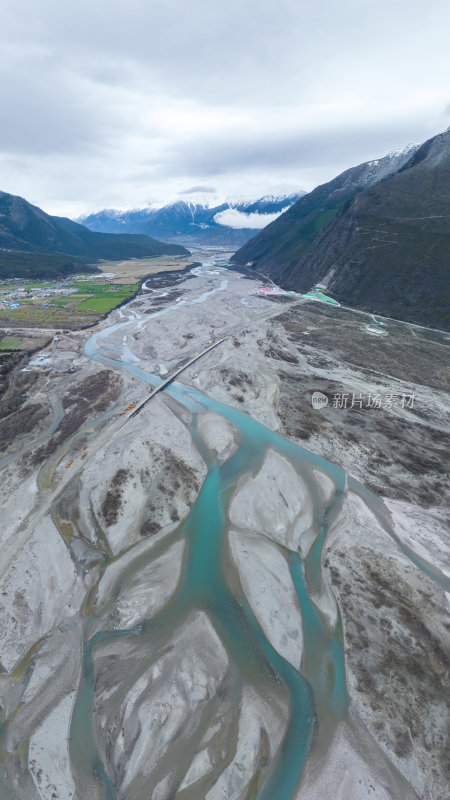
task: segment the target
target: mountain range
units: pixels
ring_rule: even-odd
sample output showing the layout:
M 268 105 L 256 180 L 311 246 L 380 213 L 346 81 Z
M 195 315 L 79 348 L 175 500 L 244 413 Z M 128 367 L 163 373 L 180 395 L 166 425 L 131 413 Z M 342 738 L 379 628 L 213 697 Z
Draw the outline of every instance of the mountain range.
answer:
M 188 254 L 188 250 L 176 244 L 167 244 L 143 235 L 95 233 L 84 226 L 64 217 L 51 216 L 21 197 L 0 191 L 0 275 L 5 278 L 10 274 L 15 277 L 47 277 L 44 254 L 59 254 L 58 258 L 48 259 L 49 263 L 47 270 L 53 276 L 64 266 L 63 274 L 68 274 L 72 271 L 80 271 L 80 265 L 101 259 L 109 259 L 114 260 L 137 257 L 150 257 L 164 254 L 177 255 Z M 26 254 L 22 268 L 16 251 Z
M 212 246 L 239 247 L 254 235 L 256 230 L 260 230 L 277 215 L 293 205 L 304 193 L 298 192 L 294 194 L 279 196 L 267 196 L 254 200 L 229 202 L 213 205 L 185 200 L 178 200 L 162 207 L 149 207 L 142 209 L 122 212 L 115 210 L 105 210 L 81 217 L 77 221 L 93 231 L 108 233 L 121 233 L 144 234 L 174 243 L 181 243 L 187 246 Z
M 319 281 L 341 302 L 388 316 L 445 329 L 450 328 L 450 315 L 444 299 L 448 295 L 450 236 L 450 129 L 422 144 L 352 168 L 298 200 L 292 207 L 238 250 L 232 258 L 233 263 L 247 266 L 268 276 L 285 288 L 304 291 Z

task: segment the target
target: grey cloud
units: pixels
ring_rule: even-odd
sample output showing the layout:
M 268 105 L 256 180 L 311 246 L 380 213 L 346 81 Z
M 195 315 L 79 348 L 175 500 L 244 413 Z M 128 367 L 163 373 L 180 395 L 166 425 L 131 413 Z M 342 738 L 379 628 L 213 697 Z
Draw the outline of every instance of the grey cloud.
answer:
M 420 130 L 417 141 L 427 138 L 428 133 L 424 125 L 417 125 L 417 120 L 406 120 L 400 124 L 392 124 L 376 129 L 372 126 L 356 125 L 352 128 L 345 126 L 324 131 L 318 130 L 306 133 L 299 127 L 296 131 L 269 133 L 255 130 L 232 136 L 198 137 L 184 142 L 183 146 L 168 153 L 162 168 L 168 174 L 187 173 L 219 176 L 230 171 L 287 168 L 297 170 L 319 164 L 324 168 L 344 169 L 366 160 L 383 156 L 390 150 L 408 144 L 411 129 Z
M 217 189 L 214 187 L 208 186 L 196 185 L 178 192 L 178 195 L 187 195 L 195 193 L 216 193 Z
M 0 151 L 8 153 L 37 154 L 87 153 L 108 146 L 114 136 L 120 135 L 124 128 L 121 116 L 117 112 L 116 103 L 101 90 L 92 87 L 82 77 L 63 67 L 51 56 L 39 56 L 34 67 L 22 53 L 14 53 L 14 49 L 9 49 L 9 60 L 4 59 L 0 64 L 0 106 L 4 111 L 0 128 Z
M 325 0 L 315 4 L 301 0 L 196 0 L 185 3 L 178 0 L 64 0 L 3 0 L 0 39 L 0 103 L 3 118 L 0 130 L 0 153 L 5 169 L 2 180 L 21 191 L 33 187 L 53 204 L 65 200 L 68 194 L 87 205 L 139 203 L 141 194 L 197 192 L 238 182 L 233 192 L 242 194 L 251 179 L 263 188 L 292 173 L 292 180 L 302 186 L 304 173 L 311 183 L 353 164 L 436 133 L 442 125 L 442 111 L 448 99 L 447 31 L 450 25 L 450 7 L 446 0 L 434 0 L 424 9 L 422 0 L 381 0 L 377 4 L 352 0 Z M 16 165 L 15 157 L 21 157 L 28 173 Z M 192 190 L 178 188 L 193 183 Z
M 3 22 L 5 34 L 12 39 L 31 42 L 40 41 L 65 62 L 69 61 L 77 70 L 109 80 L 110 65 L 119 62 L 135 64 L 137 68 L 135 78 L 149 88 L 164 87 L 176 96 L 236 99 L 250 90 L 255 93 L 263 91 L 271 70 L 268 58 L 276 58 L 285 69 L 293 68 L 305 46 L 299 52 L 297 35 L 302 17 L 298 3 L 287 0 L 281 0 L 275 5 L 262 1 L 257 7 L 239 0 L 227 0 L 227 3 L 208 0 L 193 0 L 189 3 L 181 3 L 176 0 L 131 0 L 126 4 L 101 0 L 58 3 L 48 0 L 22 0 L 20 17 L 16 5 L 9 0 Z M 280 26 L 285 46 L 279 49 L 274 34 L 284 15 L 291 24 Z
M 396 0 L 395 9 L 389 8 L 389 25 L 380 4 L 365 4 L 362 10 L 360 0 L 326 1 L 314 4 L 293 0 L 246 2 L 239 0 L 193 0 L 187 4 L 176 0 L 130 0 L 126 4 L 115 0 L 67 0 L 63 4 L 52 0 L 22 0 L 19 15 L 16 2 L 7 0 L 2 25 L 8 39 L 29 42 L 39 41 L 75 69 L 108 80 L 112 64 L 123 64 L 122 80 L 139 82 L 151 92 L 158 86 L 174 96 L 224 102 L 245 103 L 257 99 L 263 102 L 270 94 L 271 102 L 296 102 L 311 95 L 319 98 L 331 85 L 344 92 L 364 78 L 381 80 L 401 63 L 409 72 L 410 81 L 422 71 L 427 61 L 436 66 L 440 36 L 444 43 L 443 20 L 447 15 L 445 0 L 434 0 L 434 10 L 424 14 L 421 0 Z M 427 32 L 430 36 L 430 47 L 423 47 Z M 420 31 L 421 47 L 413 47 Z M 440 10 L 440 25 L 436 28 L 435 16 Z

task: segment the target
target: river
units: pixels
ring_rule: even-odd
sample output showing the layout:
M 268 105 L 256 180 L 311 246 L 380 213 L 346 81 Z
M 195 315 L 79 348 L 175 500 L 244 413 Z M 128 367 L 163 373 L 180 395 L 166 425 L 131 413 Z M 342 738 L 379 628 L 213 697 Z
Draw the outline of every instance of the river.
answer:
M 156 614 L 130 628 L 102 627 L 106 609 L 87 606 L 88 612 L 84 627 L 84 648 L 82 674 L 74 704 L 70 736 L 70 754 L 79 800 L 114 800 L 128 795 L 118 793 L 111 770 L 99 749 L 93 720 L 95 707 L 96 657 L 119 641 L 128 643 L 134 652 L 148 653 L 150 664 L 152 651 L 171 638 L 193 612 L 205 612 L 225 649 L 233 671 L 235 696 L 240 697 L 245 687 L 255 687 L 261 695 L 281 688 L 288 701 L 288 720 L 279 750 L 261 767 L 245 797 L 249 800 L 290 800 L 295 794 L 314 738 L 316 748 L 325 750 L 339 722 L 345 718 L 348 706 L 341 620 L 338 613 L 334 626 L 322 615 L 317 601 L 322 591 L 322 550 L 330 524 L 340 508 L 349 482 L 343 470 L 269 430 L 246 414 L 175 381 L 163 390 L 191 413 L 190 435 L 208 470 L 191 512 L 168 542 L 186 541 L 182 573 L 175 592 Z M 295 551 L 284 550 L 301 612 L 303 632 L 303 656 L 300 671 L 282 657 L 269 640 L 244 594 L 231 586 L 228 577 L 228 505 L 242 477 L 258 474 L 269 451 L 279 454 L 291 464 L 308 490 L 316 539 L 305 560 Z M 161 379 L 145 369 L 129 344 L 129 333 L 142 330 L 154 319 L 203 302 L 227 288 L 226 270 L 220 266 L 220 257 L 212 256 L 195 269 L 195 276 L 217 274 L 217 286 L 192 298 L 184 298 L 152 314 L 127 313 L 127 306 L 120 310 L 121 321 L 94 333 L 85 343 L 85 356 L 110 368 L 125 370 L 134 377 L 156 387 Z M 238 430 L 238 448 L 222 465 L 212 458 L 197 430 L 198 416 L 208 410 L 228 420 Z M 116 571 L 115 586 L 128 583 L 164 548 L 164 544 L 121 566 L 120 557 L 104 561 L 102 574 L 114 563 Z M 352 490 L 362 496 L 392 536 L 393 532 L 380 501 L 353 480 Z M 322 473 L 334 488 L 328 501 L 324 502 L 316 474 Z M 414 562 L 435 580 L 442 578 L 430 565 Z M 107 354 L 109 349 L 114 349 L 114 359 Z M 145 659 L 139 676 L 144 676 Z M 409 558 L 415 556 L 402 548 Z
M 345 485 L 345 472 L 275 434 L 245 414 L 216 401 L 176 381 L 164 390 L 194 413 L 191 434 L 207 465 L 208 472 L 196 502 L 182 527 L 188 543 L 182 578 L 175 594 L 167 605 L 152 619 L 135 629 L 98 631 L 90 639 L 90 631 L 96 620 L 93 616 L 86 621 L 84 672 L 74 710 L 71 735 L 71 753 L 75 771 L 95 775 L 95 797 L 112 799 L 118 796 L 97 751 L 91 720 L 94 699 L 92 654 L 95 649 L 104 647 L 117 637 L 129 637 L 134 647 L 138 638 L 151 645 L 152 635 L 169 638 L 170 631 L 179 626 L 192 608 L 205 610 L 239 674 L 239 680 L 246 683 L 283 682 L 290 700 L 289 722 L 281 748 L 256 796 L 258 800 L 289 799 L 297 786 L 309 751 L 315 719 L 320 718 L 320 729 L 328 739 L 339 720 L 345 715 L 347 704 L 341 623 L 331 630 L 310 598 L 305 573 L 316 591 L 320 588 L 320 557 L 329 519 L 341 501 Z M 248 602 L 243 598 L 234 597 L 226 579 L 224 566 L 227 523 L 226 504 L 241 475 L 259 470 L 269 448 L 288 459 L 307 485 L 313 502 L 313 517 L 317 532 L 316 545 L 304 563 L 294 551 L 289 554 L 289 565 L 302 613 L 304 636 L 303 669 L 299 672 L 279 655 L 264 634 Z M 235 454 L 221 466 L 213 462 L 196 432 L 196 418 L 204 410 L 212 411 L 228 419 L 239 431 L 239 446 Z M 115 324 L 94 334 L 86 341 L 85 354 L 100 363 L 117 368 L 118 362 L 101 353 L 111 334 L 143 322 L 143 318 L 135 317 Z M 160 379 L 143 371 L 123 336 L 119 367 L 155 386 Z M 160 315 L 176 312 L 181 305 L 202 303 L 213 293 L 226 289 L 227 279 L 222 279 L 216 288 L 190 301 L 184 300 L 146 317 L 146 321 Z M 334 496 L 326 506 L 322 503 L 314 470 L 324 472 L 335 486 Z M 198 276 L 217 267 L 213 258 L 195 271 Z M 139 560 L 135 565 L 136 572 L 143 566 Z
M 325 748 L 338 724 L 346 715 L 348 703 L 340 616 L 332 630 L 313 599 L 320 596 L 322 579 L 321 558 L 329 524 L 340 507 L 348 484 L 347 476 L 341 469 L 274 433 L 247 415 L 178 382 L 174 382 L 163 390 L 192 412 L 191 435 L 209 470 L 196 501 L 179 533 L 188 543 L 182 577 L 175 593 L 165 607 L 153 618 L 133 629 L 98 631 L 91 639 L 89 632 L 96 621 L 93 617 L 87 622 L 83 681 L 80 686 L 72 726 L 72 756 L 79 769 L 85 771 L 82 761 L 86 758 L 86 734 L 94 700 L 92 654 L 118 637 L 131 639 L 134 646 L 139 639 L 151 648 L 154 637 L 167 639 L 193 609 L 206 611 L 236 670 L 240 684 L 264 686 L 273 683 L 285 686 L 289 702 L 289 720 L 280 750 L 262 775 L 253 797 L 259 800 L 290 800 L 299 782 L 310 748 L 315 724 L 317 745 Z M 226 576 L 228 519 L 227 505 L 242 475 L 258 473 L 269 449 L 289 460 L 307 487 L 312 504 L 316 539 L 306 559 L 292 551 L 287 554 L 289 567 L 301 610 L 304 640 L 302 666 L 299 672 L 279 654 L 268 640 L 245 597 L 234 595 Z M 180 307 L 205 302 L 211 294 L 223 291 L 228 283 L 214 255 L 194 270 L 197 277 L 217 273 L 217 286 L 193 299 L 184 299 L 146 317 L 122 321 L 93 335 L 86 343 L 86 356 L 116 369 L 118 361 L 104 354 L 109 335 L 129 326 L 139 326 L 160 315 L 177 312 Z M 239 433 L 239 446 L 233 456 L 222 465 L 212 460 L 196 430 L 197 415 L 206 410 L 215 412 L 233 424 Z M 395 535 L 384 505 L 354 479 L 350 479 L 351 487 L 365 502 L 408 557 L 430 577 L 442 585 L 444 576 L 400 543 Z M 93 733 L 89 738 L 90 770 L 103 787 L 97 797 L 118 798 L 116 792 L 97 751 Z M 157 385 L 160 378 L 142 369 L 138 359 L 129 349 L 126 335 L 121 342 L 120 368 L 153 385 Z M 318 470 L 334 484 L 334 492 L 328 503 L 323 504 L 316 477 Z

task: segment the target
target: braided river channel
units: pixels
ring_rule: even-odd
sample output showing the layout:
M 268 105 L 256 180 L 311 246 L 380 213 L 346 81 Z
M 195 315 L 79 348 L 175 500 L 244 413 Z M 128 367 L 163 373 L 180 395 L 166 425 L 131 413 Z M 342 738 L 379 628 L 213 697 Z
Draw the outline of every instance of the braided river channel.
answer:
M 284 684 L 289 700 L 289 720 L 282 744 L 263 785 L 253 796 L 259 800 L 290 799 L 298 783 L 309 750 L 315 720 L 319 719 L 327 738 L 346 711 L 347 705 L 341 623 L 331 631 L 312 601 L 307 586 L 320 593 L 320 558 L 329 520 L 341 502 L 346 480 L 345 472 L 317 456 L 277 435 L 245 414 L 212 399 L 175 381 L 164 390 L 193 413 L 192 437 L 209 469 L 197 499 L 180 532 L 187 542 L 182 578 L 173 597 L 153 618 L 129 630 L 97 631 L 93 637 L 88 636 L 95 619 L 88 620 L 84 662 L 84 672 L 74 711 L 71 735 L 72 759 L 85 772 L 87 761 L 103 788 L 98 796 L 110 800 L 118 796 L 102 767 L 92 731 L 88 738 L 93 700 L 92 654 L 94 650 L 105 648 L 115 639 L 122 638 L 151 650 L 153 641 L 169 638 L 170 632 L 179 627 L 193 608 L 205 611 L 221 640 L 236 670 L 234 691 L 238 693 L 245 683 L 257 685 L 262 693 L 273 684 Z M 241 476 L 247 473 L 256 474 L 261 467 L 269 448 L 289 460 L 307 487 L 312 504 L 316 541 L 304 562 L 298 553 L 286 550 L 289 567 L 301 610 L 304 640 L 303 666 L 300 672 L 278 654 L 265 635 L 244 595 L 234 596 L 226 577 L 226 558 L 227 504 Z M 225 417 L 238 429 L 239 443 L 237 451 L 222 465 L 212 460 L 196 431 L 195 422 L 198 414 L 207 409 Z M 159 378 L 143 371 L 124 345 L 120 366 L 134 376 L 156 385 Z M 108 340 L 107 329 L 92 336 L 86 343 L 85 352 L 89 357 L 116 368 L 118 363 L 99 353 L 98 339 Z M 326 505 L 322 501 L 315 471 L 323 472 L 335 486 L 331 499 Z M 134 320 L 116 324 L 110 332 L 136 324 Z M 133 564 L 136 571 L 142 568 L 142 561 Z M 154 314 L 169 313 L 172 306 Z
M 331 527 L 339 520 L 349 490 L 366 506 L 407 557 L 434 581 L 442 583 L 442 575 L 396 539 L 385 504 L 340 468 L 275 433 L 245 413 L 175 379 L 162 389 L 170 407 L 178 409 L 205 473 L 185 517 L 144 540 L 132 534 L 124 549 L 103 551 L 98 577 L 81 602 L 82 648 L 81 676 L 72 689 L 68 755 L 74 788 L 73 800 L 221 800 L 294 800 L 312 750 L 317 758 L 326 753 L 340 723 L 348 718 L 349 705 L 341 617 L 323 572 L 323 549 Z M 142 305 L 121 308 L 114 325 L 98 329 L 85 343 L 84 356 L 109 370 L 129 373 L 139 386 L 157 387 L 163 378 L 150 372 L 133 344 L 133 335 L 144 338 L 154 319 L 203 303 L 227 288 L 227 271 L 215 255 L 193 270 L 195 276 L 218 275 L 205 292 L 186 296 L 161 309 L 142 313 Z M 234 431 L 234 446 L 223 459 L 208 445 L 201 426 L 206 414 Z M 113 436 L 120 457 L 128 446 L 125 433 L 150 438 L 151 399 L 144 413 L 125 418 Z M 274 490 L 292 517 L 288 526 L 269 508 Z M 123 599 L 128 593 L 135 599 L 132 616 L 123 615 Z M 265 586 L 257 556 L 270 565 Z M 80 463 L 81 480 L 89 481 L 88 460 Z M 0 798 L 14 798 L 6 783 L 0 783 Z M 274 585 L 284 599 L 285 608 L 278 607 Z M 157 598 L 147 604 L 146 595 Z

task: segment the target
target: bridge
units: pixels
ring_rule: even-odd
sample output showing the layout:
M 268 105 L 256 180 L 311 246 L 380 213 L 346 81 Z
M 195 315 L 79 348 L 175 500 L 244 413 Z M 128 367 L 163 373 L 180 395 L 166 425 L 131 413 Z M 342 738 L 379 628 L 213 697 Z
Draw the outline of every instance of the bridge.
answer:
M 127 419 L 130 419 L 139 413 L 142 409 L 157 393 L 161 391 L 177 377 L 182 372 L 189 367 L 208 352 L 215 348 L 220 344 L 226 340 L 223 338 L 210 345 L 192 358 L 186 363 L 179 368 L 169 377 L 156 387 L 151 392 L 132 412 Z

